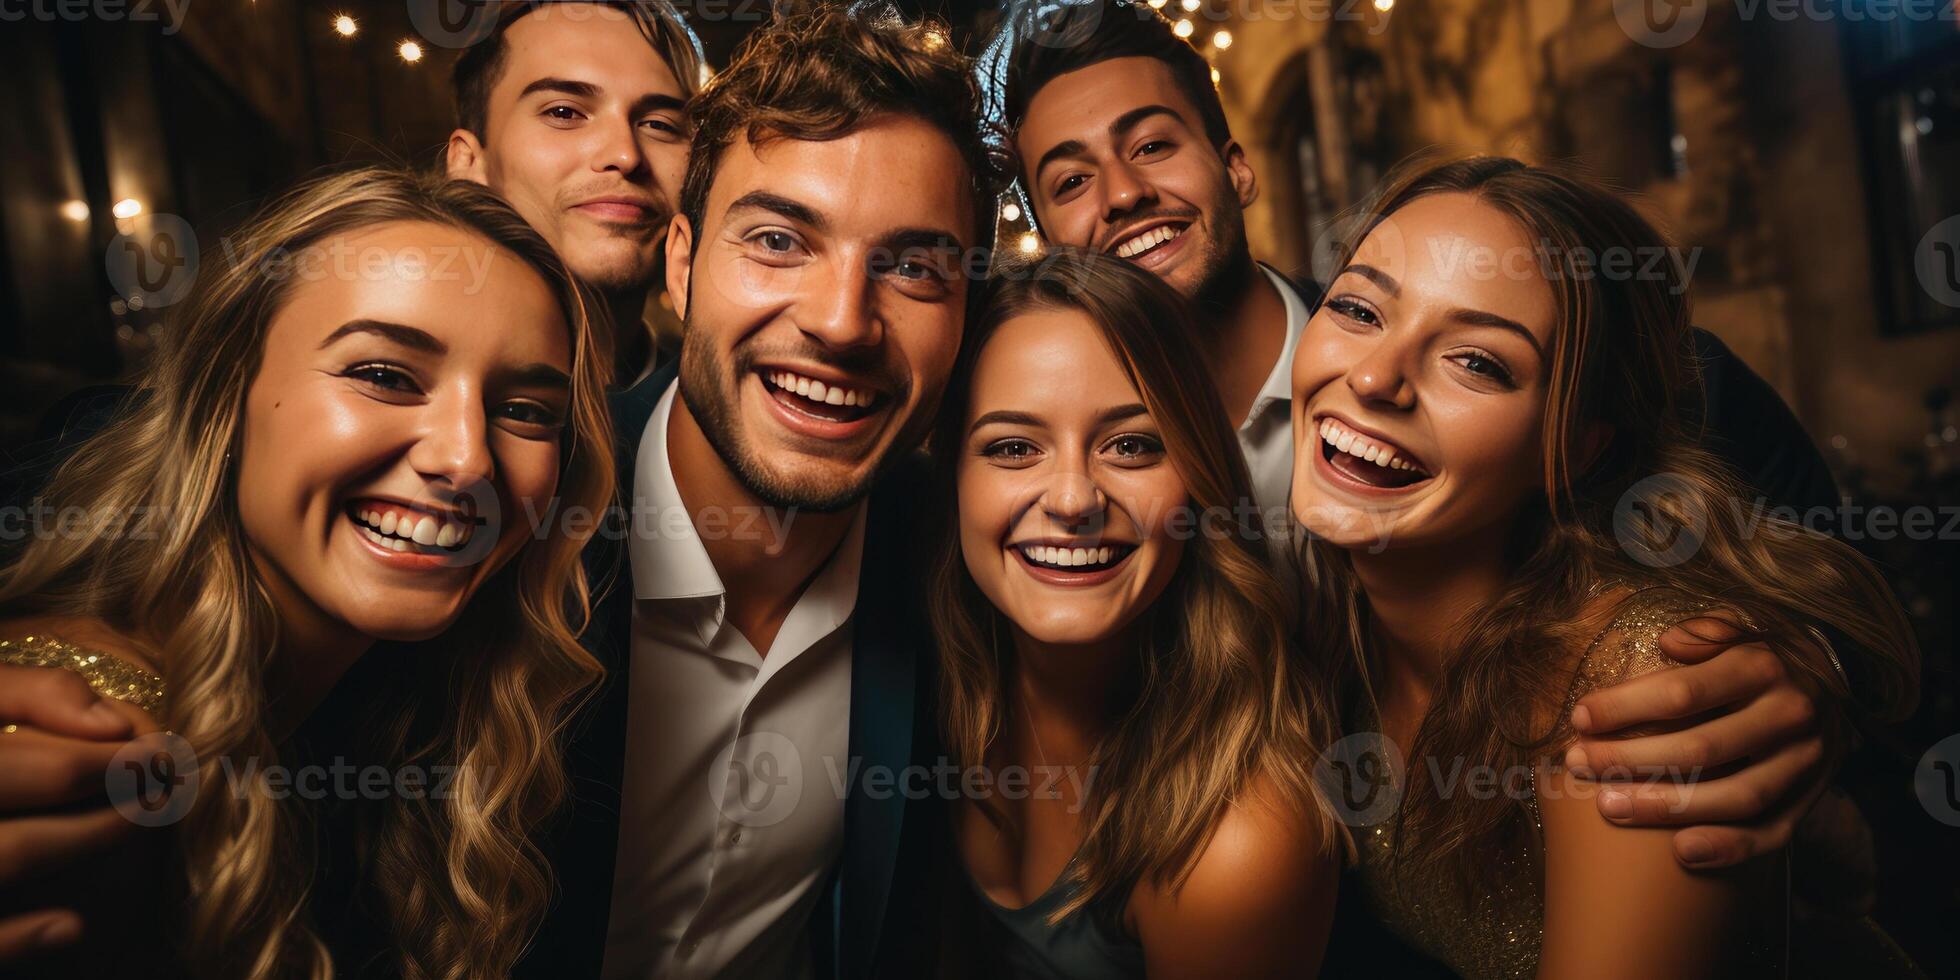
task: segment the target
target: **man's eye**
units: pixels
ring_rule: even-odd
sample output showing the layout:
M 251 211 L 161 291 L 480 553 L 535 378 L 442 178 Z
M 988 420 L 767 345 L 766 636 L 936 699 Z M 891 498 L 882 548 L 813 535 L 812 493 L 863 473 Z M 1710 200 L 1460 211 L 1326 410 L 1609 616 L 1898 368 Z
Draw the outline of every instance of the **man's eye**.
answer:
M 583 116 L 577 110 L 569 106 L 558 105 L 550 107 L 544 110 L 544 115 L 555 120 L 566 121 L 575 121 Z
M 1154 139 L 1142 145 L 1137 152 L 1139 156 L 1148 155 L 1171 148 L 1171 144 L 1168 140 Z
M 420 391 L 412 379 L 406 372 L 387 364 L 361 364 L 344 371 L 343 376 L 370 386 L 387 391 L 413 393 Z
M 654 130 L 659 133 L 671 135 L 680 135 L 680 129 L 663 119 L 642 119 L 640 125 Z
M 1054 193 L 1059 196 L 1070 191 L 1079 186 L 1087 178 L 1083 175 L 1076 174 L 1065 177 L 1056 187 Z
M 920 258 L 907 258 L 899 260 L 894 269 L 895 273 L 903 278 L 918 280 L 937 278 L 939 274 L 939 270 L 927 260 Z
M 767 251 L 782 253 L 792 250 L 795 245 L 795 239 L 787 233 L 776 231 L 768 231 L 760 234 L 754 239 Z

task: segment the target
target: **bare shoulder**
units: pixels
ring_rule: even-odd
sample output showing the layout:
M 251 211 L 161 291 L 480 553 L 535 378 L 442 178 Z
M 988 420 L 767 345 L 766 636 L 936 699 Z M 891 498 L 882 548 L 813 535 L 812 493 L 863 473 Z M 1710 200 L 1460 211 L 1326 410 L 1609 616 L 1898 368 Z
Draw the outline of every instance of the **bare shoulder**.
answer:
M 1229 976 L 1311 976 L 1324 948 L 1338 881 L 1338 854 L 1320 810 L 1292 801 L 1271 778 L 1259 777 L 1224 811 L 1186 879 L 1174 889 L 1166 882 L 1141 882 L 1133 895 L 1129 910 L 1150 964 L 1150 976 L 1181 976 L 1209 965 L 1210 973 L 1194 972 L 1189 975 L 1219 975 L 1218 964 L 1230 963 Z
M 31 636 L 45 636 L 70 645 L 108 654 L 155 673 L 160 671 L 160 656 L 152 645 L 96 617 L 53 615 L 35 615 L 0 620 L 0 640 L 22 640 Z

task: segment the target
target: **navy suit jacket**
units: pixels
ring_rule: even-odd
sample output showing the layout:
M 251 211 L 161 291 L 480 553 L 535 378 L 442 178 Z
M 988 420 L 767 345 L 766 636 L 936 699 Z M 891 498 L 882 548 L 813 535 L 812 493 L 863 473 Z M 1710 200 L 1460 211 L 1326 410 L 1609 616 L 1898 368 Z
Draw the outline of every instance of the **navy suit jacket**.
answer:
M 932 707 L 936 682 L 916 574 L 914 525 L 924 500 L 922 467 L 906 459 L 872 489 L 853 630 L 848 752 L 859 776 L 846 797 L 842 857 L 812 918 L 811 941 L 818 976 L 842 978 L 925 975 L 936 947 L 933 873 L 939 864 L 943 801 L 863 792 L 862 774 L 879 766 L 896 775 L 912 764 L 930 766 L 938 754 Z M 603 588 L 584 642 L 606 667 L 607 677 L 573 722 L 567 762 L 571 785 L 571 804 L 544 842 L 559 888 L 539 935 L 514 974 L 519 977 L 597 977 L 605 951 L 618 835 L 636 831 L 619 823 L 625 738 L 633 592 L 627 573 L 625 542 L 600 536 L 586 554 L 596 588 Z M 676 380 L 673 363 L 637 384 L 611 395 L 621 499 L 631 503 L 637 446 L 660 398 Z

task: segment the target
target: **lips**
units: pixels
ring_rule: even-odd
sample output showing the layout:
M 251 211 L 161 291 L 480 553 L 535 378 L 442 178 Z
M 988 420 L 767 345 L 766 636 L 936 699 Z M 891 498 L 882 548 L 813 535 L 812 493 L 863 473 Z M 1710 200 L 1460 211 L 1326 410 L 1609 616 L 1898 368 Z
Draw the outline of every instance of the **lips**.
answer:
M 876 388 L 834 377 L 828 381 L 786 368 L 762 367 L 754 372 L 762 387 L 764 398 L 773 409 L 775 417 L 789 430 L 807 437 L 833 441 L 855 439 L 873 431 L 877 418 L 889 411 L 891 398 Z
M 1127 230 L 1112 238 L 1105 248 L 1105 253 L 1147 267 L 1155 265 L 1180 249 L 1193 221 L 1187 219 L 1164 219 L 1151 221 Z
M 1060 587 L 1081 587 L 1097 585 L 1114 579 L 1127 561 L 1139 549 L 1136 544 L 1114 543 L 1031 542 L 1008 546 L 1007 550 L 1012 554 L 1029 576 L 1042 583 Z
M 616 223 L 636 224 L 649 223 L 658 216 L 659 210 L 653 202 L 645 199 L 620 196 L 612 196 L 592 199 L 575 205 L 575 209 L 592 217 Z

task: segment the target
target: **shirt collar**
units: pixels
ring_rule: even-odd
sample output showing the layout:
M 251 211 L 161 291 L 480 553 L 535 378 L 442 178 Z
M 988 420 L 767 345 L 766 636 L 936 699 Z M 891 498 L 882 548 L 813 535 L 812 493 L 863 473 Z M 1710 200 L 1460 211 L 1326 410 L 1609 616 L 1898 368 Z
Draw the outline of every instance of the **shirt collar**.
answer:
M 630 535 L 629 560 L 635 599 L 718 598 L 726 591 L 683 502 L 673 475 L 667 437 L 670 416 L 679 383 L 670 386 L 655 407 L 637 450 L 629 513 Z
M 1286 312 L 1286 338 L 1279 356 L 1255 398 L 1246 420 L 1247 425 L 1260 418 L 1276 405 L 1290 412 L 1291 392 L 1291 368 L 1309 313 L 1305 302 L 1287 280 L 1269 266 L 1261 262 L 1258 266 L 1281 296 Z

